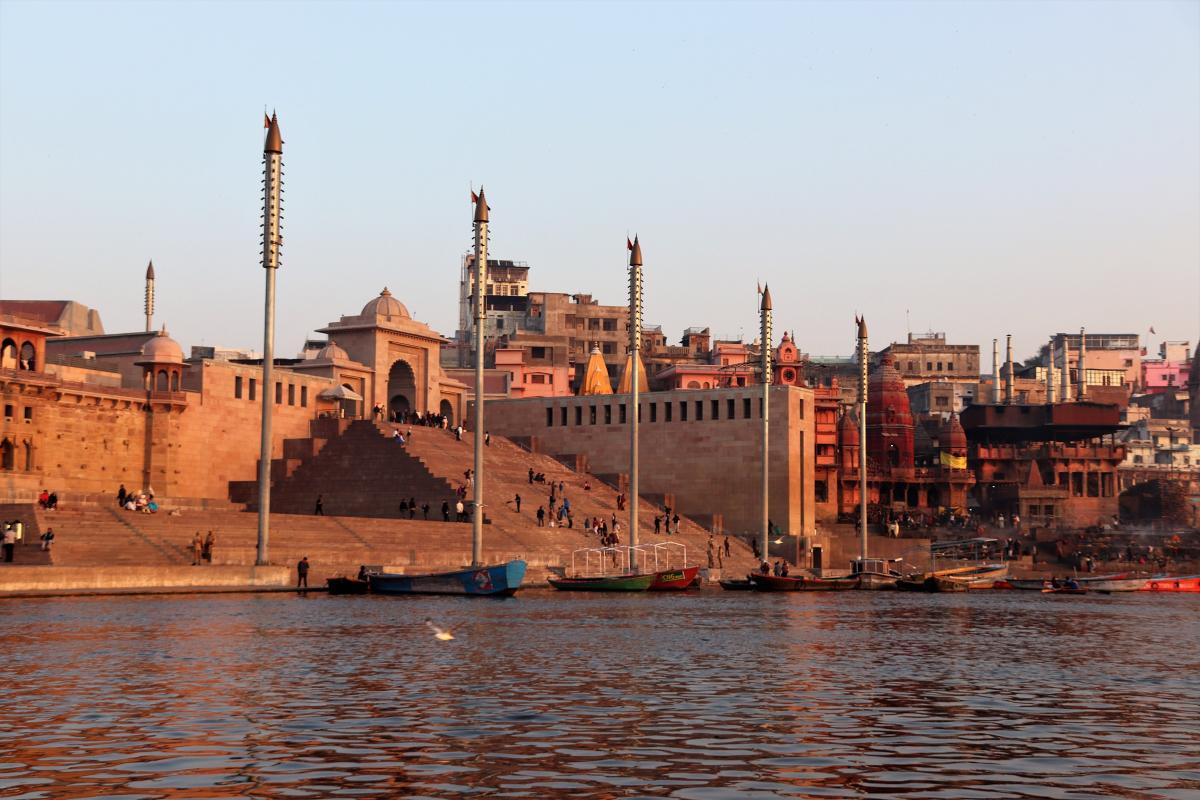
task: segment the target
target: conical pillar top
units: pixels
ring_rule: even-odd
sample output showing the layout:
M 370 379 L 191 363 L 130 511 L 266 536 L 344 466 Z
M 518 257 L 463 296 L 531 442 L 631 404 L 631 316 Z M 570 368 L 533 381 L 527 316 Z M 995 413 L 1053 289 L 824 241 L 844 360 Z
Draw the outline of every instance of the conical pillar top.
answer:
M 273 110 L 271 117 L 265 119 L 265 125 L 268 129 L 264 146 L 264 153 L 282 153 L 282 141 L 281 134 L 276 114 Z

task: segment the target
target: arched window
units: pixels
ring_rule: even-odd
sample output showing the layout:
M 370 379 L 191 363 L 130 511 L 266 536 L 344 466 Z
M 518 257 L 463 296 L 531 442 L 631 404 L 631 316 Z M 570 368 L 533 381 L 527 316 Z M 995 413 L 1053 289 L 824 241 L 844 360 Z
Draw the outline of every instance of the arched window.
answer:
M 168 382 L 169 378 L 166 370 L 159 370 L 157 374 L 156 385 L 156 391 L 168 391 Z
M 24 342 L 21 347 L 20 352 L 20 369 L 31 370 L 37 370 L 36 355 L 36 351 L 32 343 L 28 342 Z
M 16 342 L 11 339 L 4 339 L 0 346 L 0 368 L 11 369 L 18 369 L 17 349 Z
M 180 373 L 176 371 L 171 374 L 171 390 L 177 393 L 180 389 Z
M 13 443 L 8 439 L 4 439 L 0 444 L 0 469 L 8 471 L 15 470 L 15 449 Z

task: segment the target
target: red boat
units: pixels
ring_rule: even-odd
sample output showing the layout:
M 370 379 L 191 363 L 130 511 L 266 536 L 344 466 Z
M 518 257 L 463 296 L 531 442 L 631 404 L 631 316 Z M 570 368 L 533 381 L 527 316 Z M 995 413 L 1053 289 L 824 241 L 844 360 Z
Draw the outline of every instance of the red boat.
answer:
M 812 578 L 801 576 L 793 577 L 789 576 L 785 577 L 759 573 L 752 573 L 748 576 L 756 591 L 778 592 L 797 591 L 831 591 L 856 589 L 860 588 L 861 580 L 859 576 L 854 576 L 835 578 Z
M 654 579 L 649 587 L 649 591 L 675 591 L 687 589 L 696 581 L 700 567 L 696 565 L 672 570 L 662 570 L 655 573 Z
M 1151 577 L 1140 591 L 1163 592 L 1200 592 L 1200 574 L 1190 576 L 1157 576 Z

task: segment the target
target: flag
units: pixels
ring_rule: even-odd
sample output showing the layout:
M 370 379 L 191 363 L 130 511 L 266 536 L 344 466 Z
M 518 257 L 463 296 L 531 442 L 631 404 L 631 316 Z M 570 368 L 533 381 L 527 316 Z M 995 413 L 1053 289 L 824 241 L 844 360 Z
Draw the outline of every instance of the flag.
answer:
M 1149 333 L 1151 334 L 1155 334 L 1156 332 L 1153 326 L 1152 325 L 1149 329 Z
M 632 251 L 633 249 L 633 243 L 627 236 L 627 250 Z
M 270 117 L 265 114 L 265 111 L 264 114 L 264 128 L 269 128 L 270 126 Z
M 478 195 L 472 189 L 470 192 L 471 200 L 472 204 L 477 204 L 479 199 Z
M 757 281 L 756 282 L 756 293 L 760 295 L 762 294 L 762 290 L 761 283 Z

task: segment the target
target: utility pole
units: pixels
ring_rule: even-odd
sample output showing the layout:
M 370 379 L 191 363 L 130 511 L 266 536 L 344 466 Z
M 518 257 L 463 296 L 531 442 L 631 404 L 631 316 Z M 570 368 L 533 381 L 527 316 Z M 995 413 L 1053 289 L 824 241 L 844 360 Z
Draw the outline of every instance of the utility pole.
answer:
M 868 517 L 867 508 L 868 504 L 867 485 L 868 454 L 866 424 L 868 397 L 868 361 L 869 357 L 868 332 L 864 316 L 856 319 L 858 327 L 859 387 L 859 433 L 860 443 L 859 456 L 861 557 L 864 561 L 868 555 Z
M 274 399 L 273 378 L 273 360 L 275 317 L 275 284 L 281 249 L 282 141 L 277 118 L 274 113 L 264 122 L 268 130 L 264 146 L 262 257 L 262 263 L 265 273 L 264 344 L 261 396 L 262 404 L 260 454 L 258 469 L 258 531 L 256 565 L 266 565 L 268 561 L 272 426 L 272 414 Z
M 629 524 L 630 572 L 637 572 L 639 528 L 638 512 L 639 498 L 639 371 L 641 342 L 640 337 L 643 315 L 642 253 L 636 233 L 629 255 L 629 338 L 631 389 L 630 420 Z
M 474 228 L 474 274 L 475 370 L 474 448 L 474 481 L 472 555 L 472 566 L 482 565 L 483 509 L 484 385 L 484 352 L 486 316 L 485 299 L 487 264 L 487 247 L 489 215 L 483 186 L 475 199 Z
M 768 284 L 763 290 L 760 306 L 760 335 L 762 391 L 762 516 L 761 548 L 762 558 L 769 562 L 770 525 L 769 508 L 769 393 L 772 380 L 771 344 L 773 340 L 772 319 L 772 303 Z

